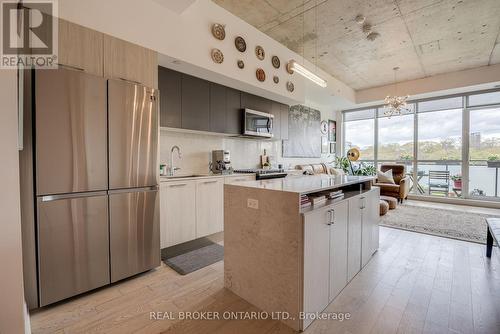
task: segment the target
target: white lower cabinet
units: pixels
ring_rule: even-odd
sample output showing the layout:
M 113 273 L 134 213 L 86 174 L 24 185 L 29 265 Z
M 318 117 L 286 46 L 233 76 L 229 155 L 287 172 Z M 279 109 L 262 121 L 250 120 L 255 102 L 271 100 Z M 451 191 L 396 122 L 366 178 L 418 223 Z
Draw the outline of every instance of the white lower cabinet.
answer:
M 343 202 L 333 206 L 333 223 L 330 227 L 330 274 L 329 297 L 329 303 L 333 300 L 347 284 L 348 233 L 348 201 Z
M 223 215 L 224 203 L 223 198 L 224 182 L 224 178 L 216 178 L 212 179 L 205 179 L 196 181 L 196 238 L 198 238 L 222 231 L 223 229 Z
M 182 181 L 163 182 L 160 186 L 160 214 L 161 248 L 167 247 L 194 239 L 196 238 L 196 217 L 195 196 L 196 182 L 188 180 Z
M 321 312 L 329 304 L 329 270 L 330 256 L 329 252 L 330 242 L 330 217 L 332 206 L 326 206 L 326 207 L 312 211 L 304 215 L 304 305 L 303 309 L 305 313 Z M 306 318 L 303 325 L 305 329 L 313 320 L 309 318 Z
M 349 212 L 348 235 L 348 282 L 361 270 L 361 261 L 362 217 L 362 207 L 364 200 L 364 196 L 354 196 L 348 200 Z
M 255 175 L 243 175 L 239 176 L 228 176 L 224 177 L 218 176 L 206 178 L 181 180 L 170 180 L 161 182 L 160 191 L 160 212 L 161 248 L 169 247 L 178 244 L 215 233 L 223 231 L 224 219 L 224 184 L 251 180 L 255 180 Z
M 304 213 L 304 280 L 303 311 L 307 313 L 323 311 L 334 299 L 348 283 L 362 269 L 362 259 L 366 264 L 378 247 L 378 210 L 379 188 L 372 188 L 371 190 L 343 201 Z M 306 329 L 313 320 L 306 317 L 303 322 L 302 329 Z M 364 251 L 364 247 L 369 247 Z
M 380 189 L 375 187 L 364 194 L 364 199 L 362 205 L 362 227 L 361 248 L 362 250 L 361 267 L 365 266 L 371 258 L 373 254 L 378 248 L 378 242 L 379 228 L 378 224 L 379 220 L 379 203 Z

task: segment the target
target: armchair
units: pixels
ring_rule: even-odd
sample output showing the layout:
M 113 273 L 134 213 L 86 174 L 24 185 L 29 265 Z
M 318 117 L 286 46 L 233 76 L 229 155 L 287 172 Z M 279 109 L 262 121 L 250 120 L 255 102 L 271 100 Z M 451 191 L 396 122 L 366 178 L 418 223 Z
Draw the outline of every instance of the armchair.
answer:
M 381 172 L 385 172 L 392 169 L 393 176 L 395 184 L 379 183 L 377 179 L 373 185 L 379 187 L 381 195 L 386 196 L 395 197 L 398 201 L 402 203 L 407 197 L 409 192 L 409 178 L 406 174 L 405 166 L 398 164 L 382 164 L 380 168 Z

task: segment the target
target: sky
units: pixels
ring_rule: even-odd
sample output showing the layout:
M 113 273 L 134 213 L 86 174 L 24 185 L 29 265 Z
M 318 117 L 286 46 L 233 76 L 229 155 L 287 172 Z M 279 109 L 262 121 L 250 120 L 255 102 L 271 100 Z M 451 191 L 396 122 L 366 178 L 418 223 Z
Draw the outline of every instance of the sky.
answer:
M 462 129 L 462 109 L 425 113 L 419 114 L 418 132 L 419 140 L 426 141 L 439 141 L 445 138 L 460 138 Z M 414 128 L 413 119 L 413 115 L 405 115 L 379 119 L 379 141 L 382 143 L 397 143 L 402 144 L 413 140 L 413 134 Z M 500 108 L 494 109 L 471 110 L 471 132 L 480 132 L 483 139 L 495 137 L 500 138 Z M 368 146 L 373 146 L 374 130 L 374 120 L 363 120 L 359 121 L 346 122 L 345 130 L 346 142 L 351 142 L 355 145 L 361 148 Z

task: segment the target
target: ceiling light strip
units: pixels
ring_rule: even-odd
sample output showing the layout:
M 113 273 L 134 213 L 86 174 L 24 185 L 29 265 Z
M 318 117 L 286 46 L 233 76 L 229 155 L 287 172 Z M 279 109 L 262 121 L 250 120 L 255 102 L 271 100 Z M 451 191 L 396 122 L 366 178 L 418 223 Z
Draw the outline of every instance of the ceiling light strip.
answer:
M 291 67 L 290 67 L 292 71 L 296 72 L 301 75 L 313 82 L 322 87 L 327 87 L 327 82 L 301 65 L 296 62 L 296 61 L 292 60 L 291 63 Z

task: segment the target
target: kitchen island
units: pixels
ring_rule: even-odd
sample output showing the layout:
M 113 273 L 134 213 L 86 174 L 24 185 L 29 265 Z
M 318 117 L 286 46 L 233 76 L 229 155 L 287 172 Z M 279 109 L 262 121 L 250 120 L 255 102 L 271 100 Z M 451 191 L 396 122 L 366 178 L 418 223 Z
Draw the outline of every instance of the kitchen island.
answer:
M 243 182 L 224 185 L 224 254 L 225 286 L 239 296 L 287 324 L 295 330 L 303 330 L 311 324 L 318 312 L 322 312 L 328 305 L 369 260 L 378 248 L 378 211 L 380 192 L 378 187 L 372 187 L 372 177 L 316 175 L 312 176 L 293 176 L 282 179 Z M 301 206 L 301 200 L 305 195 L 313 197 L 342 190 L 343 198 L 329 200 L 310 206 Z

